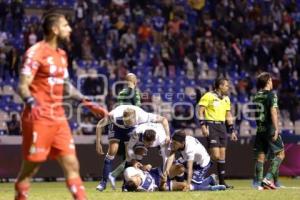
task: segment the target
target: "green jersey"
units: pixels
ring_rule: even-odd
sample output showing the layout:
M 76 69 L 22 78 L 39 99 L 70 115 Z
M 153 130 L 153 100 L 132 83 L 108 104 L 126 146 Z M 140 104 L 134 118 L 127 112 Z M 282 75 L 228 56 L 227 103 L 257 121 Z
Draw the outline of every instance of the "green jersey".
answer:
M 278 100 L 277 95 L 272 92 L 272 91 L 263 90 L 258 92 L 257 92 L 254 97 L 253 102 L 256 103 L 256 113 L 255 118 L 256 116 L 257 131 L 258 133 L 265 132 L 272 134 L 273 134 L 274 130 L 274 127 L 272 122 L 271 111 L 271 107 L 278 108 Z
M 141 95 L 139 90 L 138 89 L 134 89 L 127 87 L 129 88 L 124 88 L 119 94 L 117 98 L 117 101 L 119 105 L 123 105 L 125 104 L 130 105 L 141 106 Z

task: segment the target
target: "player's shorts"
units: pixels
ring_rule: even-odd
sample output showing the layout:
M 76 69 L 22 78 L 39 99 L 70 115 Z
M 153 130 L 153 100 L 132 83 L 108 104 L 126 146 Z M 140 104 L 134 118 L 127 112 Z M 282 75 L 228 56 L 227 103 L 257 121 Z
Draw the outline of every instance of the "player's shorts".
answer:
M 277 153 L 284 150 L 284 145 L 281 136 L 279 135 L 276 141 L 272 141 L 272 134 L 266 133 L 257 133 L 255 138 L 254 147 L 254 153 L 256 157 L 259 153 L 263 153 L 266 154 L 270 158 L 276 154 Z
M 155 184 L 159 187 L 161 183 L 161 180 L 162 172 L 161 168 L 152 168 L 149 173 L 150 173 L 150 174 L 153 178 L 155 182 Z M 170 191 L 172 190 L 171 180 L 168 178 L 166 183 L 167 185 L 167 190 Z
M 134 127 L 125 129 L 119 127 L 112 123 L 110 123 L 108 129 L 108 138 L 110 141 L 114 140 L 120 142 L 128 142 L 130 139 L 130 135 L 131 133 L 134 129 Z
M 22 147 L 24 159 L 29 161 L 36 162 L 42 162 L 48 159 L 48 158 L 55 159 L 59 156 L 70 155 L 75 155 L 75 147 L 74 142 L 69 125 L 67 121 L 62 121 L 55 124 L 47 125 L 48 124 L 34 123 L 28 121 L 22 120 L 22 131 L 23 143 Z
M 209 134 L 207 138 L 208 146 L 208 148 L 221 147 L 226 147 L 227 145 L 227 132 L 225 123 L 219 122 L 207 122 L 208 130 L 209 130 Z
M 201 184 L 207 176 L 209 170 L 212 165 L 212 164 L 210 161 L 206 166 L 202 167 L 199 164 L 195 163 L 193 165 L 193 169 L 192 182 L 196 183 L 197 184 Z M 185 161 L 181 158 L 180 158 L 175 161 L 175 164 L 182 164 L 186 169 L 187 167 L 187 162 Z M 185 181 L 187 178 L 187 174 L 185 171 Z

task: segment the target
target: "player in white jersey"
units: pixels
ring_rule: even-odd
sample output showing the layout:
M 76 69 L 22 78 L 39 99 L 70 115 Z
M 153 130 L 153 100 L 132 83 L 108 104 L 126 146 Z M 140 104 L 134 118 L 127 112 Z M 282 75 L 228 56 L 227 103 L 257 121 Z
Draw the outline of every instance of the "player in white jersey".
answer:
M 132 135 L 131 133 L 130 139 L 128 145 L 127 152 L 128 156 L 127 161 L 128 161 L 132 160 L 134 155 L 134 150 L 133 148 L 136 144 L 141 143 L 147 148 L 152 147 L 158 147 L 160 148 L 160 152 L 163 160 L 163 167 L 165 164 L 169 153 L 168 150 L 169 145 L 167 142 L 168 135 L 167 134 L 162 125 L 163 124 L 153 123 L 146 123 L 138 126 L 134 129 Z M 151 137 L 151 133 L 154 134 L 154 138 L 152 140 Z
M 182 174 L 182 176 L 186 176 L 188 186 L 192 183 L 202 184 L 211 165 L 210 157 L 205 148 L 197 139 L 191 136 L 187 136 L 183 130 L 177 130 L 172 138 L 171 147 L 171 151 L 170 156 L 168 159 L 166 168 L 164 172 L 164 176 L 165 180 L 167 175 L 172 179 L 174 175 L 173 171 L 184 166 L 186 174 Z M 181 153 L 182 159 L 177 161 L 174 166 L 173 163 L 176 151 L 177 152 Z M 205 186 L 206 182 L 205 183 L 203 186 Z
M 125 143 L 125 148 L 127 153 L 127 144 L 130 138 L 130 134 L 138 125 L 146 123 L 158 123 L 162 125 L 167 135 L 166 142 L 168 144 L 170 140 L 170 137 L 168 121 L 166 118 L 156 114 L 148 113 L 139 107 L 131 105 L 120 105 L 110 112 L 107 117 L 103 119 L 97 124 L 96 135 L 96 149 L 98 154 L 102 156 L 103 152 L 101 142 L 102 133 L 107 126 L 108 128 L 109 147 L 104 162 L 102 179 L 97 187 L 97 190 L 102 191 L 105 189 L 109 174 L 111 171 L 112 166 L 112 162 L 117 152 L 119 147 L 119 143 Z

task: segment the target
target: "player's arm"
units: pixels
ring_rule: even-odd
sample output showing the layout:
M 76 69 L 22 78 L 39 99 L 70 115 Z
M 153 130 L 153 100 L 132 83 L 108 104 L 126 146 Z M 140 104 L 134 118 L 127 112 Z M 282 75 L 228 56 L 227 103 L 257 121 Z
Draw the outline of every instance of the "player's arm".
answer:
M 164 168 L 164 172 L 163 175 L 166 181 L 167 176 L 169 175 L 169 171 L 172 165 L 175 158 L 175 152 L 171 152 L 170 155 L 167 160 Z
M 271 106 L 270 110 L 271 114 L 271 118 L 273 126 L 275 129 L 274 134 L 272 140 L 275 141 L 277 140 L 279 133 L 279 116 L 278 111 L 277 96 L 274 94 L 271 101 Z
M 209 134 L 209 133 L 205 120 L 205 107 L 203 106 L 199 106 L 198 111 L 199 119 L 200 123 L 200 127 L 202 131 L 203 136 L 207 137 Z
M 31 101 L 34 101 L 34 99 L 31 94 L 29 87 L 31 84 L 33 80 L 34 76 L 32 75 L 26 74 L 26 75 L 21 73 L 20 78 L 20 79 L 18 87 L 18 92 L 21 97 L 25 102 L 26 103 L 30 103 L 26 101 L 30 101 L 31 98 Z
M 78 89 L 74 87 L 72 83 L 71 84 L 70 79 L 66 78 L 65 80 L 64 78 L 64 93 L 68 95 L 67 96 L 71 98 L 79 101 L 82 101 L 87 98 L 78 90 Z
M 83 106 L 84 106 L 90 110 L 94 115 L 100 118 L 104 117 L 104 116 L 108 115 L 108 112 L 106 110 L 95 103 L 94 103 L 87 97 L 82 94 L 79 90 L 74 87 L 68 78 L 67 77 L 64 81 L 64 93 L 67 94 L 68 97 L 79 101 L 82 102 Z
M 141 96 L 139 90 L 136 90 L 134 98 L 134 105 L 135 105 L 140 107 L 141 105 Z
M 103 155 L 104 153 L 102 147 L 101 140 L 102 134 L 105 128 L 105 126 L 109 124 L 109 119 L 110 118 L 106 117 L 102 119 L 98 122 L 98 123 L 96 127 L 96 151 L 99 155 Z
M 166 140 L 165 141 L 167 142 L 165 142 L 167 146 L 170 142 L 170 134 L 169 123 L 166 117 L 160 116 L 161 115 L 156 115 L 155 118 L 156 119 L 151 122 L 157 123 L 161 123 L 165 131 L 166 136 Z
M 235 131 L 234 126 L 234 122 L 232 114 L 230 110 L 229 110 L 227 111 L 226 112 L 226 125 L 227 131 L 230 135 L 231 133 L 231 140 L 236 141 L 237 141 L 236 129 Z
M 187 185 L 190 186 L 192 178 L 193 170 L 193 162 L 195 161 L 191 160 L 188 160 L 187 165 Z M 188 187 L 186 190 L 187 190 L 190 188 Z
M 134 152 L 134 147 L 138 141 L 139 135 L 137 132 L 133 132 L 131 135 L 130 139 L 127 146 L 127 155 L 128 161 L 131 161 L 134 157 L 135 153 Z

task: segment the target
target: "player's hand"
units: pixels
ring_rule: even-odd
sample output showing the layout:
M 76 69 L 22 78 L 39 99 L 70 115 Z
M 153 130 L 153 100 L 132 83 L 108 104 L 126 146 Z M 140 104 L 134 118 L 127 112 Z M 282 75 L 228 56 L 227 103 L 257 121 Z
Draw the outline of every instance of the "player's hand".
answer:
M 279 133 L 279 131 L 277 130 L 275 130 L 274 135 L 272 138 L 273 143 L 274 142 L 278 139 Z
M 162 191 L 166 191 L 167 189 L 166 178 L 165 180 L 162 176 L 160 180 L 159 190 Z
M 200 128 L 202 129 L 202 133 L 204 137 L 208 137 L 209 135 L 209 130 L 207 126 L 204 125 Z
M 143 166 L 143 164 L 137 161 L 135 161 L 135 164 L 134 162 L 133 167 L 141 169 Z
M 238 138 L 235 132 L 234 131 L 231 135 L 231 140 L 233 141 L 237 141 L 238 139 Z
M 190 185 L 188 184 L 186 184 L 182 191 L 186 192 L 190 191 Z
M 96 150 L 97 154 L 101 156 L 102 155 L 104 154 L 102 147 L 103 146 L 99 143 L 97 143 L 96 146 Z
M 142 170 L 144 171 L 148 171 L 149 172 L 151 170 L 152 166 L 151 164 L 147 164 L 147 165 L 142 166 Z

